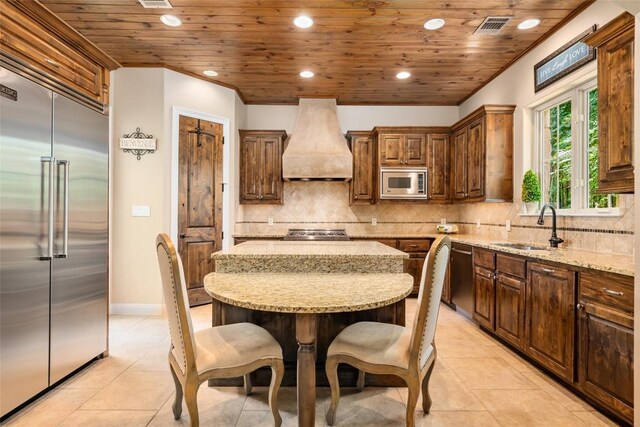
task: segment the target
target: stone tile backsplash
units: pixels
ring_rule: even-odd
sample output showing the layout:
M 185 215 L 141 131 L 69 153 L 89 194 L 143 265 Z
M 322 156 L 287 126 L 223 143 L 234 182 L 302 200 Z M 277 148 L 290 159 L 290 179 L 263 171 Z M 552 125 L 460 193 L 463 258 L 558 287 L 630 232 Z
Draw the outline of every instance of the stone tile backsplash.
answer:
M 288 182 L 284 184 L 284 205 L 239 205 L 234 233 L 267 234 L 284 234 L 290 228 L 344 228 L 351 234 L 389 234 L 434 233 L 436 225 L 444 218 L 449 223 L 459 224 L 460 232 L 485 237 L 489 239 L 523 241 L 547 245 L 551 232 L 551 218 L 546 219 L 544 227 L 536 225 L 537 217 L 520 215 L 521 207 L 519 203 L 486 203 L 443 205 L 405 204 L 349 205 L 349 188 L 347 183 L 319 182 Z M 565 240 L 564 247 L 610 253 L 633 254 L 634 246 L 633 195 L 621 195 L 621 217 L 558 217 L 558 235 Z M 511 220 L 511 230 L 506 232 L 505 221 Z M 376 226 L 371 225 L 372 217 L 378 221 Z M 267 225 L 270 217 L 273 221 L 273 226 Z

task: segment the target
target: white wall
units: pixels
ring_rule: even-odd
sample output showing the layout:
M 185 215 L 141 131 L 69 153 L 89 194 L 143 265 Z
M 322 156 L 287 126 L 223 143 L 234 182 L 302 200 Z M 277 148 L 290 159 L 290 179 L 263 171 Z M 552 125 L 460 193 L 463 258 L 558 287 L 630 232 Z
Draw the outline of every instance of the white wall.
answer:
M 345 133 L 349 130 L 370 130 L 375 126 L 450 126 L 458 120 L 458 106 L 452 106 L 346 106 L 338 105 L 338 117 L 342 132 Z M 247 105 L 247 129 L 281 129 L 291 133 L 294 126 L 298 106 L 260 105 Z
M 177 124 L 173 118 L 176 111 L 185 111 L 197 117 L 221 119 L 227 122 L 225 146 L 224 173 L 225 182 L 232 182 L 225 189 L 225 238 L 229 242 L 235 211 L 232 201 L 237 199 L 235 182 L 237 158 L 237 114 L 242 124 L 246 123 L 246 111 L 234 91 L 205 81 L 160 68 L 122 68 L 112 73 L 112 143 L 114 148 L 112 188 L 113 208 L 112 214 L 111 297 L 111 312 L 142 313 L 159 313 L 162 307 L 162 292 L 154 245 L 156 235 L 163 231 L 175 235 L 177 200 L 175 193 L 177 177 Z M 118 139 L 125 133 L 132 133 L 136 127 L 158 139 L 158 150 L 153 154 L 146 155 L 139 161 L 132 155 L 117 149 Z M 133 204 L 151 206 L 151 217 L 131 217 L 130 211 Z
M 113 205 L 112 217 L 111 290 L 111 302 L 117 309 L 120 304 L 141 304 L 150 305 L 150 309 L 158 310 L 162 301 L 161 289 L 156 285 L 160 279 L 155 257 L 154 238 L 159 231 L 166 230 L 163 212 L 168 194 L 164 190 L 164 157 L 168 149 L 163 120 L 164 93 L 163 88 L 164 73 L 162 69 L 140 69 L 124 68 L 112 73 L 112 137 L 113 155 L 111 159 L 113 167 L 112 189 Z M 134 155 L 125 153 L 118 149 L 118 139 L 124 135 L 135 131 L 137 127 L 158 139 L 158 152 L 143 156 L 139 162 Z M 148 205 L 151 209 L 151 217 L 131 217 L 131 205 Z M 145 309 L 141 306 L 129 306 L 131 310 Z

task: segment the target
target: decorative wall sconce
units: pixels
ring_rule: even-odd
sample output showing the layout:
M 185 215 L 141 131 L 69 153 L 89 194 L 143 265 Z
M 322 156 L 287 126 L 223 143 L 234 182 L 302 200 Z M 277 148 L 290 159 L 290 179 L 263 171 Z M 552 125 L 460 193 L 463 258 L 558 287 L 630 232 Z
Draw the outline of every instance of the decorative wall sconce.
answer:
M 157 139 L 150 135 L 144 134 L 138 126 L 135 132 L 128 134 L 124 134 L 122 138 L 120 138 L 119 147 L 121 149 L 126 153 L 131 153 L 137 156 L 137 160 L 141 160 L 141 156 L 149 153 L 153 154 L 157 149 Z

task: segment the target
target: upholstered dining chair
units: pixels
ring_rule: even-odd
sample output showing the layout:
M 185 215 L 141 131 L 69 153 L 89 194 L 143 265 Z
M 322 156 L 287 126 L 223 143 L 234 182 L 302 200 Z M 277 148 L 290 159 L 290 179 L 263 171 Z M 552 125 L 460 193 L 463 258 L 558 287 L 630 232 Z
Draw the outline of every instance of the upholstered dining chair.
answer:
M 276 427 L 280 426 L 282 421 L 277 406 L 277 395 L 284 373 L 282 350 L 279 344 L 265 329 L 250 323 L 239 323 L 208 328 L 194 333 L 189 309 L 182 262 L 170 238 L 165 234 L 159 234 L 156 241 L 158 259 L 162 280 L 165 302 L 170 329 L 171 347 L 169 353 L 169 365 L 176 389 L 173 411 L 176 420 L 181 416 L 183 395 L 187 406 L 192 427 L 197 427 L 199 423 L 197 403 L 197 390 L 204 381 L 214 378 L 244 376 L 245 394 L 252 392 L 249 373 L 263 366 L 270 366 L 272 371 L 269 393 L 269 403 Z
M 431 402 L 428 389 L 428 384 L 436 359 L 436 350 L 434 339 L 439 306 L 451 245 L 449 236 L 442 236 L 435 241 L 428 254 L 422 272 L 416 314 L 411 327 L 375 322 L 358 322 L 342 330 L 329 346 L 326 362 L 326 372 L 331 388 L 331 403 L 326 415 L 327 424 L 333 425 L 340 395 L 337 368 L 340 363 L 346 363 L 360 370 L 357 384 L 360 391 L 364 386 L 365 372 L 377 374 L 391 374 L 401 377 L 407 383 L 408 395 L 406 411 L 406 426 L 414 427 L 414 410 L 422 387 L 423 397 L 423 411 L 429 413 Z

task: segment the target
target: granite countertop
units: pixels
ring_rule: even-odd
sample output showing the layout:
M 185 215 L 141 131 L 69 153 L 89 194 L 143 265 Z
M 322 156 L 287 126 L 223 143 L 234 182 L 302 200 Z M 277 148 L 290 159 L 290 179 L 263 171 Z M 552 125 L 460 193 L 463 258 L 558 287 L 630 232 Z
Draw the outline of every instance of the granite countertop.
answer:
M 309 273 L 305 274 L 273 273 L 225 273 L 215 272 L 204 276 L 204 289 L 213 297 L 219 301 L 248 309 L 289 313 L 325 313 L 367 310 L 389 305 L 401 300 L 410 294 L 413 286 L 413 277 L 406 273 L 392 274 L 337 274 Z
M 212 254 L 212 258 L 216 265 L 216 271 L 222 273 L 307 273 L 311 272 L 324 273 L 403 273 L 403 261 L 409 256 L 403 252 L 374 241 L 314 241 L 310 242 L 288 241 L 262 241 L 246 242 L 224 251 L 220 251 Z
M 539 260 L 559 263 L 571 266 L 609 272 L 629 276 L 634 276 L 634 257 L 617 254 L 606 253 L 566 248 L 530 251 L 504 247 L 495 244 L 499 242 L 505 242 L 505 239 L 491 239 L 463 234 L 449 234 L 452 241 L 467 244 L 500 252 L 513 254 Z M 433 233 L 369 233 L 363 234 L 355 233 L 349 235 L 353 239 L 391 239 L 414 238 L 437 238 L 443 234 Z M 273 234 L 269 235 L 259 234 L 237 234 L 233 237 L 242 238 L 282 238 L 285 234 Z M 515 241 L 507 241 L 511 243 L 519 243 Z

